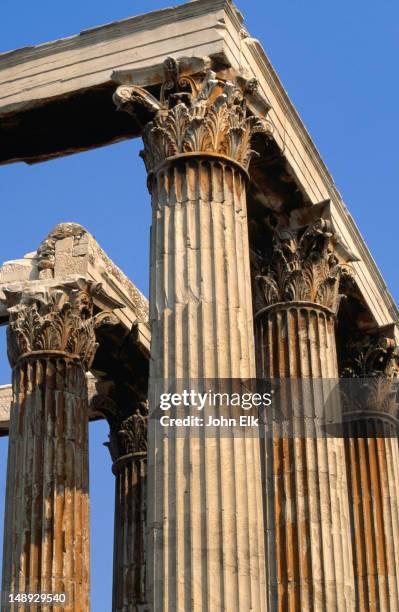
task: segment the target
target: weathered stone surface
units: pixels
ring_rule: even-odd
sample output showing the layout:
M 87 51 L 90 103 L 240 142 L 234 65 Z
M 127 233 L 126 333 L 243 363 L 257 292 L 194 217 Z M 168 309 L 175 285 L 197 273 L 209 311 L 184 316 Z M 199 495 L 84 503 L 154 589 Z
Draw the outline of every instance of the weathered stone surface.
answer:
M 146 555 L 145 538 L 147 507 L 147 426 L 148 410 L 146 402 L 138 400 L 132 404 L 121 401 L 111 394 L 106 396 L 98 396 L 94 401 L 97 410 L 104 415 L 110 426 L 110 432 L 108 446 L 113 462 L 112 468 L 115 478 L 114 562 L 113 573 L 113 598 L 112 611 L 117 612 L 136 612 L 145 601 L 145 587 Z
M 309 225 L 299 229 L 282 229 L 274 232 L 270 258 L 265 259 L 264 265 L 255 279 L 257 285 L 256 298 L 257 315 L 264 308 L 268 308 L 273 305 L 285 302 L 308 302 L 318 304 L 335 313 L 338 309 L 340 300 L 339 289 L 340 280 L 345 272 L 345 267 L 341 265 L 334 251 L 334 240 L 335 234 L 331 221 L 320 218 Z
M 89 522 L 87 424 L 87 400 L 84 374 L 80 365 L 59 357 L 26 359 L 16 369 L 14 375 L 14 400 L 10 425 L 5 518 L 2 591 L 17 593 L 57 592 L 67 594 L 68 603 L 59 610 L 86 612 L 89 608 Z M 20 605 L 4 606 L 4 610 L 21 610 Z
M 145 534 L 147 510 L 147 460 L 145 455 L 123 459 L 114 465 L 115 481 L 115 519 L 113 601 L 112 608 L 113 612 L 137 612 L 145 601 L 145 581 L 146 561 Z
M 15 282 L 22 287 L 27 281 L 32 281 L 56 279 L 62 283 L 69 278 L 83 277 L 102 286 L 93 298 L 95 305 L 102 310 L 112 309 L 122 327 L 130 331 L 134 325 L 137 331 L 137 340 L 144 353 L 149 353 L 150 332 L 148 326 L 148 302 L 143 295 L 126 276 L 110 259 L 87 230 L 78 224 L 72 223 L 62 223 L 54 228 L 42 242 L 36 253 L 30 253 L 23 259 L 5 263 L 0 269 L 0 321 L 7 322 L 7 313 L 1 299 L 4 294 L 4 289 Z
M 99 286 L 78 277 L 75 281 L 66 282 L 62 285 L 44 283 L 33 283 L 20 289 L 6 287 L 4 291 L 9 318 L 7 344 L 8 358 L 13 369 L 22 357 L 33 353 L 50 352 L 67 355 L 71 359 L 78 357 L 87 371 L 91 366 L 98 346 L 95 336 L 95 329 L 108 318 L 112 318 L 111 313 L 103 313 L 93 316 L 93 295 L 99 290 Z
M 156 395 L 159 379 L 172 381 L 208 378 L 251 378 L 254 374 L 254 357 L 245 180 L 246 153 L 250 151 L 251 129 L 247 141 L 239 139 L 245 118 L 245 94 L 236 84 L 223 83 L 209 73 L 204 82 L 203 74 L 195 81 L 177 81 L 165 88 L 165 107 L 160 109 L 160 101 L 149 101 L 156 118 L 146 127 L 145 150 L 152 201 L 150 317 L 152 333 L 152 355 L 149 397 L 151 413 L 157 405 Z M 154 417 L 149 419 L 148 474 L 148 531 L 147 602 L 153 610 L 193 609 L 211 611 L 250 609 L 257 612 L 265 610 L 265 562 L 263 544 L 263 519 L 260 511 L 261 487 L 258 440 L 254 438 L 192 438 L 188 433 L 178 436 L 157 426 Z M 215 125 L 213 145 L 201 137 L 201 123 L 204 118 L 204 131 L 219 103 L 221 111 L 231 113 L 236 119 L 238 143 L 243 154 L 224 148 L 230 127 L 228 122 Z M 179 131 L 169 131 L 167 126 L 178 120 L 179 113 L 189 118 L 182 131 L 184 140 L 194 136 L 190 156 L 179 139 Z M 130 89 L 127 102 L 137 95 L 148 105 L 148 93 Z M 159 137 L 158 158 L 154 159 L 154 139 Z
M 78 280 L 64 285 L 62 289 L 55 283 L 41 281 L 41 287 L 31 287 L 31 292 L 5 290 L 6 304 L 9 315 L 8 340 L 8 353 L 13 369 L 13 398 L 10 421 L 5 522 L 2 591 L 18 593 L 58 592 L 67 594 L 67 603 L 60 608 L 66 612 L 86 612 L 89 608 L 89 509 L 88 486 L 88 402 L 85 372 L 90 366 L 97 346 L 95 334 L 96 318 L 93 314 L 93 283 Z M 21 609 L 19 604 L 12 605 L 5 610 Z
M 74 223 L 64 223 L 55 227 L 43 241 L 35 253 L 31 253 L 22 260 L 5 264 L 0 270 L 0 315 L 3 322 L 8 322 L 13 331 L 9 333 L 8 351 L 13 365 L 17 362 L 21 352 L 42 351 L 38 366 L 47 370 L 47 353 L 59 355 L 57 381 L 62 384 L 60 377 L 62 356 L 66 351 L 71 358 L 77 353 L 82 366 L 96 369 L 97 379 L 87 373 L 86 378 L 90 403 L 83 396 L 80 406 L 84 412 L 84 419 L 108 418 L 111 428 L 111 443 L 124 428 L 131 435 L 135 428 L 129 427 L 137 415 L 126 412 L 126 406 L 132 405 L 132 394 L 145 400 L 148 372 L 149 344 L 148 308 L 147 300 L 107 256 L 94 239 L 82 226 Z M 114 565 L 115 569 L 114 594 L 115 610 L 134 610 L 135 602 L 143 599 L 145 563 L 144 548 L 146 473 L 146 453 L 127 457 L 121 452 L 120 461 L 114 455 L 116 482 L 115 537 Z M 13 392 L 9 386 L 0 389 L 0 434 L 7 434 L 10 427 L 10 461 L 15 464 L 19 450 L 15 451 L 10 410 Z M 113 393 L 115 368 L 122 395 L 119 399 L 120 411 L 112 416 L 104 410 L 104 405 L 110 405 L 113 401 L 109 394 Z M 103 326 L 97 333 L 100 346 L 95 363 L 91 363 L 98 345 L 94 335 L 96 323 L 112 322 L 117 331 L 102 333 Z M 31 401 L 30 408 L 40 426 L 40 406 L 35 405 L 39 391 Z M 76 609 L 86 610 L 89 603 L 80 601 L 76 592 L 71 604 Z M 32 530 L 36 532 L 41 529 L 40 516 L 31 516 Z M 82 301 L 77 287 L 90 287 L 89 297 Z M 58 510 L 54 510 L 51 520 L 56 526 L 64 518 Z M 84 446 L 75 449 L 77 456 L 83 453 L 82 461 L 87 461 L 83 439 L 76 442 Z M 89 301 L 99 311 L 98 315 L 87 319 Z M 36 487 L 40 489 L 40 472 L 32 474 Z M 87 469 L 85 468 L 84 496 L 87 503 Z M 124 419 L 118 430 L 116 422 L 123 411 Z M 58 471 L 66 471 L 70 467 L 59 464 Z M 115 313 L 111 319 L 105 312 L 111 308 Z M 76 421 L 76 427 L 82 425 L 81 416 Z M 87 537 L 88 524 L 82 526 Z M 56 435 L 53 443 L 56 447 L 59 443 Z M 66 399 L 71 395 L 66 387 Z M 146 429 L 142 437 L 146 444 Z M 27 513 L 32 512 L 28 503 Z M 131 540 L 132 531 L 137 535 Z M 57 417 L 65 419 L 60 412 Z M 46 439 L 44 445 L 52 443 Z M 115 441 L 111 446 L 114 453 Z M 89 561 L 83 556 L 84 564 Z
M 152 66 L 161 63 L 165 57 L 175 51 L 178 38 L 180 55 L 197 56 L 219 53 L 223 50 L 224 36 L 222 21 L 227 0 L 202 0 L 196 2 L 135 17 L 82 32 L 77 36 L 41 45 L 0 54 L 0 67 L 1 99 L 0 114 L 8 113 L 18 108 L 26 109 L 41 100 L 70 94 L 84 88 L 99 86 L 109 81 L 112 71 L 130 68 L 144 68 L 150 71 Z M 152 76 L 154 83 L 160 75 L 155 72 Z
M 368 612 L 374 609 L 395 612 L 399 609 L 399 489 L 399 406 L 397 396 L 397 378 L 399 370 L 398 348 L 390 327 L 367 334 L 358 334 L 347 347 L 347 360 L 343 367 L 342 375 L 358 379 L 355 398 L 345 402 L 346 432 L 345 443 L 346 451 L 356 589 L 356 609 L 362 612 Z
M 8 431 L 10 411 L 10 407 L 12 398 L 12 390 L 11 385 L 2 385 L 0 388 L 0 436 L 3 431 Z
M 182 73 L 182 63 L 168 57 L 164 64 L 165 79 L 159 100 L 139 87 L 122 85 L 115 91 L 114 100 L 119 109 L 135 114 L 135 103 L 142 104 L 155 114 L 154 120 L 146 125 L 143 132 L 144 148 L 142 153 L 148 173 L 152 173 L 174 156 L 202 154 L 225 156 L 236 163 L 247 171 L 252 157 L 255 153 L 251 148 L 252 138 L 257 133 L 272 136 L 272 125 L 265 117 L 270 108 L 265 104 L 263 108 L 264 115 L 254 116 L 248 113 L 247 98 L 254 99 L 258 85 L 255 79 L 249 80 L 243 79 L 232 81 L 219 79 L 216 73 L 205 63 L 196 79 Z
M 43 370 L 44 382 L 29 403 L 30 417 L 37 419 L 36 430 L 29 420 L 26 425 L 32 435 L 41 431 L 43 419 L 49 421 L 46 404 L 41 416 L 39 394 L 52 395 L 45 387 L 52 384 L 51 366 L 55 368 L 58 385 L 65 385 L 66 400 L 58 393 L 62 387 L 55 387 L 54 392 L 66 413 L 62 415 L 62 407 L 56 413 L 61 422 L 70 417 L 70 412 L 80 408 L 84 413 L 74 416 L 77 427 L 87 427 L 87 418 L 108 418 L 111 429 L 111 448 L 114 455 L 116 486 L 114 571 L 114 608 L 124 612 L 135 609 L 136 602 L 143 600 L 145 566 L 144 549 L 146 470 L 146 452 L 127 456 L 120 448 L 119 457 L 115 456 L 115 439 L 128 440 L 136 429 L 128 426 L 135 421 L 136 414 L 126 413 L 126 407 L 132 404 L 131 393 L 145 399 L 146 393 L 149 345 L 148 308 L 146 299 L 106 255 L 93 238 L 82 226 L 70 222 L 54 227 L 35 253 L 31 253 L 22 260 L 5 264 L 0 270 L 1 319 L 10 325 L 8 349 L 12 364 L 17 363 L 20 354 L 41 350 L 37 365 L 32 366 L 34 372 Z M 81 555 L 83 575 L 78 578 L 85 585 L 70 584 L 70 578 L 66 577 L 70 605 L 65 610 L 88 610 L 88 538 L 87 439 L 76 438 L 76 448 L 71 450 L 79 461 L 85 463 L 84 472 L 81 476 L 83 491 L 65 491 L 68 500 L 81 494 L 84 513 L 83 533 L 72 534 L 74 538 L 85 537 L 84 552 L 66 550 L 65 561 L 75 554 Z M 98 333 L 100 348 L 94 367 L 99 369 L 98 380 L 87 373 L 85 386 L 82 378 L 81 398 L 77 407 L 73 402 L 73 395 L 62 375 L 69 376 L 69 369 L 82 367 L 69 361 L 79 354 L 79 363 L 91 369 L 97 343 L 93 333 L 98 323 L 111 322 L 118 331 L 110 335 Z M 0 433 L 7 434 L 10 427 L 10 465 L 19 461 L 20 446 L 16 450 L 12 423 L 17 408 L 12 406 L 10 426 L 11 387 L 5 387 L 0 390 Z M 49 444 L 61 448 L 63 434 L 54 427 L 53 440 L 45 438 L 41 447 L 33 440 L 29 451 L 39 467 L 31 476 L 41 496 L 41 459 Z M 114 367 L 118 368 L 118 380 L 123 393 L 118 402 L 122 409 L 112 415 L 104 409 L 104 405 L 112 405 Z M 27 498 L 27 517 L 31 521 L 33 537 L 43 528 L 40 515 L 32 515 L 30 502 Z M 61 499 L 49 520 L 56 526 L 68 519 L 58 507 L 64 503 Z M 69 479 L 70 465 L 61 458 L 57 470 Z M 101 312 L 87 319 L 89 303 Z M 78 287 L 86 287 L 91 290 L 85 300 Z M 111 351 L 119 356 L 120 365 L 112 363 Z M 69 355 L 64 370 L 61 361 L 65 352 Z M 116 309 L 112 319 L 105 313 L 108 308 Z M 26 380 L 31 388 L 38 384 L 34 373 L 34 380 Z M 126 367 L 133 368 L 136 378 L 132 379 Z M 146 445 L 146 428 L 140 435 Z M 10 559 L 5 556 L 4 563 L 9 567 Z M 39 576 L 42 587 L 47 578 Z M 51 578 L 51 568 L 43 566 Z M 117 423 L 123 412 L 124 416 L 118 428 Z M 87 436 L 87 430 L 81 430 L 81 436 Z M 133 438 L 125 449 L 133 447 Z M 90 404 L 85 394 L 88 386 Z M 55 353 L 54 364 L 49 357 Z M 49 411 L 53 407 L 49 397 Z
M 0 436 L 8 435 L 12 397 L 12 384 L 8 385 L 4 385 L 0 386 Z M 87 380 L 87 384 L 89 404 L 89 420 L 96 420 L 104 418 L 104 415 L 97 410 L 96 405 L 96 398 L 98 397 L 99 391 L 97 387 L 98 383 L 93 375 L 88 372 L 86 376 Z
M 339 302 L 339 279 L 345 264 L 339 261 L 335 251 L 336 235 L 330 222 L 316 218 L 308 226 L 294 230 L 275 228 L 273 241 L 266 253 L 256 280 L 256 343 L 258 378 L 287 380 L 298 379 L 298 387 L 293 382 L 286 396 L 282 395 L 280 411 L 298 419 L 290 438 L 273 423 L 267 423 L 274 435 L 265 439 L 264 467 L 266 476 L 264 496 L 267 528 L 267 555 L 269 571 L 269 600 L 271 609 L 315 611 L 326 610 L 348 612 L 353 609 L 355 600 L 348 496 L 343 437 L 329 437 L 308 426 L 318 419 L 326 420 L 325 410 L 326 400 L 338 378 L 338 368 L 335 343 L 335 318 Z M 339 401 L 331 408 L 340 415 Z M 314 384 L 306 386 L 312 379 Z

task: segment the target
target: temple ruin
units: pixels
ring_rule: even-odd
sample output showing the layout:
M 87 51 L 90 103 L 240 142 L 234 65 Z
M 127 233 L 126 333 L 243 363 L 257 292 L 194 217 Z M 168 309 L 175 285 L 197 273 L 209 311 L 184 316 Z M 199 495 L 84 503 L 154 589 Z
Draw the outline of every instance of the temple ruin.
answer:
M 34 610 L 90 611 L 88 421 L 106 418 L 116 497 L 112 612 L 148 612 L 399 611 L 399 418 L 396 385 L 399 369 L 399 311 L 347 208 L 262 47 L 246 30 L 242 16 L 230 0 L 196 0 L 182 5 L 84 31 L 77 36 L 0 55 L 0 164 L 23 161 L 32 164 L 141 136 L 152 209 L 149 302 L 83 227 L 75 223 L 59 223 L 31 253 L 0 267 L 0 324 L 7 326 L 7 345 L 13 384 L 0 386 L 0 434 L 9 438 L 2 585 L 2 593 L 68 593 L 65 605 L 10 603 L 3 598 L 1 611 Z M 331 400 L 341 428 L 324 435 L 273 430 L 273 435 L 213 436 L 176 435 L 159 427 L 154 417 L 160 382 L 279 380 L 281 404 L 291 403 L 292 415 L 316 414 L 324 401 L 325 381 L 358 380 L 354 400 L 348 391 Z

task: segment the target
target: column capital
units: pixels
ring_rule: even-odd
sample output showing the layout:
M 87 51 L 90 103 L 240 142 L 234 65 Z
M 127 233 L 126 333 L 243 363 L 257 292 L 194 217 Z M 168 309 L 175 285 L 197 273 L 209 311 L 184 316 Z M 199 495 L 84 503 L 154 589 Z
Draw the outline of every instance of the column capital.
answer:
M 8 336 L 8 358 L 13 368 L 21 357 L 49 353 L 66 355 L 80 361 L 86 370 L 91 366 L 97 347 L 95 332 L 96 328 L 107 321 L 114 323 L 111 313 L 93 314 L 93 294 L 100 290 L 100 284 L 81 278 L 77 278 L 61 284 L 34 281 L 4 288 L 5 302 L 9 315 Z
M 275 304 L 293 302 L 303 302 L 320 305 L 335 314 L 338 310 L 340 299 L 339 288 L 341 277 L 353 274 L 348 262 L 355 260 L 349 253 L 347 259 L 338 256 L 339 238 L 330 219 L 316 217 L 307 224 L 299 227 L 283 226 L 279 224 L 270 226 L 272 239 L 266 248 L 267 252 L 259 256 L 255 255 L 255 310 L 256 316 Z
M 393 334 L 392 325 L 381 329 L 359 334 L 346 343 L 346 357 L 340 372 L 342 378 L 359 379 L 358 383 L 354 381 L 354 392 L 349 385 L 347 393 L 343 395 L 344 399 L 344 411 L 351 416 L 351 420 L 356 420 L 362 417 L 369 418 L 372 414 L 380 416 L 384 414 L 394 418 L 396 427 L 399 427 L 399 405 L 397 399 L 397 382 L 399 378 L 399 348 Z
M 116 420 L 110 423 L 110 436 L 109 443 L 107 443 L 112 459 L 115 463 L 123 457 L 142 456 L 147 454 L 147 414 L 145 414 L 138 407 L 134 414 L 120 421 Z
M 272 136 L 272 124 L 265 118 L 270 106 L 263 102 L 263 111 L 256 117 L 248 112 L 247 99 L 260 98 L 257 93 L 258 83 L 256 79 L 245 79 L 239 76 L 230 81 L 219 78 L 206 62 L 199 73 L 193 75 L 184 70 L 182 63 L 169 57 L 163 62 L 164 78 L 158 99 L 146 90 L 135 85 L 122 85 L 116 89 L 113 99 L 118 109 L 134 114 L 134 108 L 137 103 L 144 105 L 153 114 L 153 119 L 145 126 L 143 134 L 144 148 L 142 154 L 148 173 L 154 172 L 166 162 L 182 156 L 201 155 L 227 158 L 247 171 L 254 152 L 251 148 L 251 141 L 254 134 L 259 133 Z
M 147 430 L 148 410 L 146 401 L 137 401 L 133 408 L 124 401 L 123 405 L 131 408 L 121 408 L 118 402 L 108 395 L 98 395 L 94 401 L 94 406 L 97 411 L 102 413 L 108 422 L 110 428 L 109 441 L 105 444 L 108 448 L 112 459 L 115 464 L 122 457 L 137 455 L 145 455 L 147 452 Z
M 392 379 L 399 375 L 399 349 L 393 335 L 393 330 L 384 327 L 384 328 L 358 334 L 346 343 L 346 356 L 345 361 L 341 370 L 341 376 L 349 378 L 369 378 L 384 377 Z

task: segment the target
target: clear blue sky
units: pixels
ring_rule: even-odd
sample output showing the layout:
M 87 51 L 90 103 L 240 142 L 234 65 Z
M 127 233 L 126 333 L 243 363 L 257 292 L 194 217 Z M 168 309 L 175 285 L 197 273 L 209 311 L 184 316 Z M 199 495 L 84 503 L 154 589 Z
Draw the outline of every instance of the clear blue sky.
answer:
M 336 0 L 332 2 L 290 0 L 274 2 L 267 0 L 239 0 L 238 5 L 245 16 L 247 27 L 253 36 L 260 39 L 336 182 L 395 298 L 399 296 L 396 252 L 399 218 L 397 187 L 399 152 L 398 106 L 399 8 L 398 0 Z M 148 286 L 148 246 L 150 206 L 142 163 L 138 156 L 141 142 L 129 141 L 120 144 L 31 167 L 21 164 L 0 167 L 0 193 L 2 228 L 0 243 L 0 261 L 19 257 L 37 247 L 41 240 L 56 223 L 69 220 L 81 223 L 92 232 L 109 255 L 146 294 Z M 75 34 L 87 28 L 182 2 L 159 0 L 136 1 L 72 0 L 61 2 L 45 0 L 2 0 L 0 8 L 0 52 Z M 107 427 L 102 423 L 90 425 L 92 518 L 92 612 L 111 611 L 113 481 L 107 450 L 101 445 L 107 438 Z M 8 382 L 10 375 L 5 353 L 4 330 L 0 330 L 0 384 Z M 5 489 L 6 441 L 0 442 L 0 491 Z M 0 493 L 0 520 L 2 524 L 3 500 Z

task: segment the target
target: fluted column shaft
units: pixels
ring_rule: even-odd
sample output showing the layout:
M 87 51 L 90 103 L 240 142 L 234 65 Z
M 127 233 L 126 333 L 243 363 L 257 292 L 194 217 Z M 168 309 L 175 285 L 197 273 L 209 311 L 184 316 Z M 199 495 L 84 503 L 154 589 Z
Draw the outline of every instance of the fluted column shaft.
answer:
M 150 313 L 152 335 L 149 395 L 147 601 L 153 612 L 202 612 L 243 611 L 262 612 L 266 610 L 265 570 L 259 441 L 257 436 L 233 437 L 231 430 L 211 435 L 190 433 L 190 427 L 169 430 L 161 425 L 156 415 L 160 390 L 187 390 L 208 391 L 207 379 L 219 386 L 220 379 L 246 379 L 255 377 L 255 366 L 245 182 L 253 151 L 251 147 L 254 134 L 268 139 L 272 128 L 265 118 L 269 108 L 257 93 L 257 82 L 239 77 L 229 82 L 211 70 L 209 59 L 177 61 L 168 57 L 164 63 L 164 80 L 158 99 L 136 85 L 119 86 L 113 97 L 117 107 L 135 115 L 136 104 L 143 104 L 154 117 L 143 130 L 144 150 L 142 154 L 149 174 L 148 183 L 152 198 Z M 247 100 L 255 102 L 259 117 L 249 116 Z
M 133 612 L 137 611 L 137 605 L 145 601 L 145 560 L 144 539 L 146 515 L 146 505 L 147 465 L 145 452 L 123 456 L 113 464 L 113 471 L 115 475 L 115 504 L 113 590 L 113 612 Z
M 388 419 L 370 415 L 370 418 L 348 424 L 345 439 L 348 470 L 348 480 L 352 521 L 353 547 L 356 588 L 356 609 L 360 612 L 369 612 L 376 610 L 387 612 L 397 612 L 399 608 L 399 472 L 398 425 Z
M 228 160 L 200 156 L 180 160 L 163 168 L 152 179 L 153 218 L 151 240 L 151 287 L 150 310 L 152 333 L 152 353 L 150 395 L 159 379 L 181 380 L 229 378 L 247 379 L 254 376 L 254 355 L 244 172 Z M 149 508 L 148 595 L 154 611 L 193 610 L 197 611 L 248 610 L 259 612 L 266 609 L 259 443 L 256 437 L 247 438 L 191 436 L 188 430 L 178 436 L 156 427 L 150 417 L 149 452 Z
M 87 612 L 89 608 L 89 508 L 88 487 L 88 393 L 85 373 L 92 363 L 96 349 L 95 328 L 102 315 L 93 316 L 93 283 L 77 277 L 60 286 L 52 280 L 34 281 L 4 291 L 9 320 L 7 340 L 8 355 L 13 371 L 13 400 L 11 409 L 5 518 L 2 590 L 15 594 L 66 594 L 66 603 L 41 605 L 18 603 L 14 605 L 3 604 L 3 610 L 58 610 L 68 612 Z
M 109 421 L 110 431 L 108 446 L 113 462 L 112 470 L 115 476 L 114 552 L 113 573 L 113 599 L 112 608 L 113 612 L 135 612 L 142 609 L 145 599 L 146 554 L 145 545 L 147 475 L 147 403 L 139 400 L 133 391 L 130 398 L 118 397 L 117 393 L 113 400 L 109 395 L 103 397 L 99 396 L 96 403 L 98 408 Z
M 160 170 L 152 180 L 152 200 L 150 316 L 152 327 L 152 364 L 151 377 L 174 379 L 248 378 L 255 372 L 255 361 L 252 325 L 251 300 L 245 178 L 243 172 L 229 161 L 198 156 L 183 159 Z
M 360 334 L 349 340 L 344 351 L 343 376 L 351 376 L 350 380 L 345 380 L 345 439 L 356 588 L 356 609 L 360 612 L 382 611 L 398 612 L 399 608 L 399 450 L 398 445 L 399 429 L 396 376 L 399 364 L 399 352 L 393 337 L 386 337 L 382 331 L 377 330 L 369 334 Z
M 23 358 L 15 366 L 13 374 L 13 398 L 10 423 L 5 522 L 2 590 L 11 593 L 66 593 L 67 604 L 60 607 L 31 605 L 30 610 L 63 610 L 70 612 L 86 612 L 89 608 L 89 509 L 88 486 L 88 403 L 85 372 L 81 364 L 65 355 L 43 355 Z M 25 605 L 16 605 L 4 606 L 4 610 L 25 610 Z
M 286 408 L 289 415 L 295 414 L 297 407 L 302 412 L 301 429 L 290 437 L 279 435 L 265 441 L 266 460 L 265 504 L 266 508 L 270 609 L 281 611 L 347 611 L 355 609 L 348 498 L 343 438 L 329 438 L 310 431 L 306 432 L 306 415 L 320 415 L 329 379 L 338 379 L 333 312 L 317 303 L 286 302 L 272 305 L 258 312 L 256 318 L 256 339 L 259 376 L 263 378 L 302 379 L 297 388 L 293 382 L 287 389 Z M 320 385 L 311 379 L 327 379 Z

